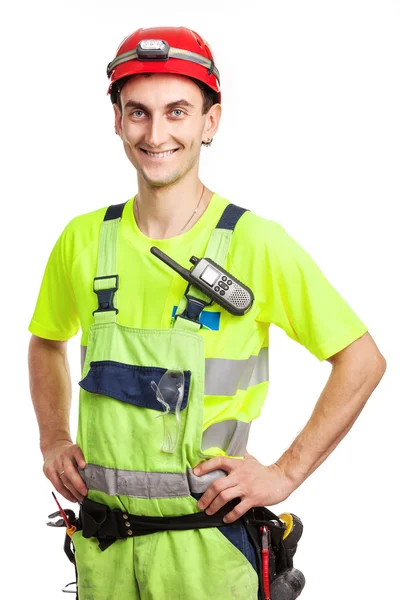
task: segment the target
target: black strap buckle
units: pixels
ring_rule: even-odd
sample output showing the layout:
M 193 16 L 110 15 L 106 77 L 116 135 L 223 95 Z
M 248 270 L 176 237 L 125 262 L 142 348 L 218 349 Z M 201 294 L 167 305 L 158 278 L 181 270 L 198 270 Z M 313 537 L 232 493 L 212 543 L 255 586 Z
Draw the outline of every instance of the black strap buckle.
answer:
M 93 315 L 98 312 L 115 311 L 117 315 L 119 311 L 113 304 L 114 294 L 118 290 L 119 286 L 119 277 L 116 273 L 116 275 L 111 275 L 98 277 L 94 277 L 93 290 L 98 296 L 98 308 L 92 313 Z M 116 281 L 115 285 L 116 286 L 112 288 L 96 290 L 95 287 L 95 282 L 98 280 L 110 279 L 114 277 Z
M 187 299 L 187 306 L 181 314 L 176 314 L 174 318 L 180 317 L 184 319 L 189 320 L 200 325 L 203 329 L 203 324 L 199 321 L 199 317 L 205 306 L 209 306 L 213 303 L 212 299 L 208 302 L 195 297 L 188 294 L 188 291 L 191 284 L 189 283 L 184 294 Z

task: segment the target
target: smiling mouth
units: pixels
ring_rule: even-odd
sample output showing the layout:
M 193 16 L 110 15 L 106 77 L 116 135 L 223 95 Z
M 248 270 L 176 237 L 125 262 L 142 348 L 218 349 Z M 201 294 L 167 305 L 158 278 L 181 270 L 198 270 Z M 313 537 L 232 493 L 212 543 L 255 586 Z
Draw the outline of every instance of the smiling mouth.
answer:
M 160 160 L 169 156 L 172 156 L 175 152 L 179 150 L 180 149 L 175 149 L 170 151 L 154 153 L 152 153 L 141 148 L 140 150 L 144 152 L 145 154 L 151 158 L 158 160 Z

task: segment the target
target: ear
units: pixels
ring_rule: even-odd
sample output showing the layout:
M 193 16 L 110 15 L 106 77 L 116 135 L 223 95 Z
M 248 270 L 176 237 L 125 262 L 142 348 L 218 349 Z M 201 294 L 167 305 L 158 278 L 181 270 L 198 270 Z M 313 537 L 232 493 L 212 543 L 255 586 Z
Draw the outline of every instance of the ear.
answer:
M 122 115 L 120 110 L 117 104 L 113 104 L 114 113 L 115 117 L 115 133 L 121 137 L 122 121 Z
M 222 108 L 221 104 L 213 104 L 206 115 L 205 124 L 203 131 L 204 142 L 207 142 L 207 139 L 214 137 L 218 129 L 221 116 L 222 112 Z

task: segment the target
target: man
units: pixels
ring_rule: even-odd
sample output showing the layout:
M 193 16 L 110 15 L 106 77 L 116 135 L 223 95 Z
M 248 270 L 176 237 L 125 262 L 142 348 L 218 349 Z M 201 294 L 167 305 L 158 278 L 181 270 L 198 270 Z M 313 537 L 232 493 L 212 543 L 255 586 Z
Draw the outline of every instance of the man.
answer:
M 138 194 L 127 202 L 76 217 L 64 229 L 49 258 L 30 328 L 32 335 L 29 357 L 32 397 L 38 420 L 45 475 L 66 499 L 82 503 L 85 537 L 80 530 L 71 537 L 75 548 L 80 600 L 115 598 L 250 599 L 262 598 L 254 551 L 240 518 L 253 507 L 272 506 L 286 499 L 324 461 L 350 429 L 385 371 L 385 362 L 366 327 L 325 278 L 308 254 L 277 224 L 234 205 L 203 185 L 198 176 L 201 145 L 209 145 L 217 132 L 221 114 L 219 75 L 209 45 L 195 32 L 182 28 L 140 29 L 124 40 L 108 68 L 116 131 L 138 176 Z M 264 466 L 245 450 L 251 421 L 259 416 L 268 388 L 268 327 L 273 322 L 320 359 L 332 363 L 332 372 L 308 422 L 292 444 L 273 465 Z M 221 509 L 225 525 L 161 531 L 137 536 L 133 516 L 161 517 L 214 515 Z M 71 390 L 66 345 L 82 326 L 82 372 L 77 443 L 72 440 L 69 424 Z M 155 255 L 154 246 L 188 270 L 202 257 L 211 258 L 207 273 L 220 273 L 214 282 L 203 274 L 203 293 Z M 111 526 L 110 507 L 119 524 L 118 535 L 101 535 L 101 527 Z

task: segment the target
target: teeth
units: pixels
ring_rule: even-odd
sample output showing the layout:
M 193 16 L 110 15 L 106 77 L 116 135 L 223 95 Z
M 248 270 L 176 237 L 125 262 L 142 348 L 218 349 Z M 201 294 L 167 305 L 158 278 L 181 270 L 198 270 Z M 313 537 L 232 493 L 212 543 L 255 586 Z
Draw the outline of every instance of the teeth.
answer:
M 175 151 L 173 150 L 171 151 L 159 153 L 153 153 L 146 151 L 145 152 L 150 156 L 155 157 L 162 158 L 171 154 Z

